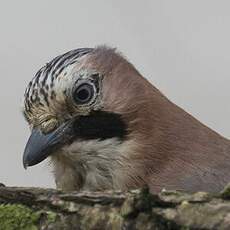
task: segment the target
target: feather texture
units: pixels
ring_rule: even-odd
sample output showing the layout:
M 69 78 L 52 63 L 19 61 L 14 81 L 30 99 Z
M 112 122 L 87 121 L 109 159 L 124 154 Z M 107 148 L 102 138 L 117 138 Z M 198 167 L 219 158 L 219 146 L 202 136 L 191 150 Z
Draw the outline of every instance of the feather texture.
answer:
M 201 123 L 192 116 L 166 98 L 160 91 L 151 84 L 119 53 L 114 49 L 103 46 L 81 52 L 85 54 L 78 59 L 70 53 L 64 58 L 60 57 L 52 61 L 48 66 L 44 67 L 30 84 L 25 94 L 25 113 L 29 118 L 29 123 L 33 126 L 40 119 L 38 127 L 45 121 L 40 118 L 45 116 L 47 121 L 52 117 L 59 124 L 70 118 L 81 116 L 90 116 L 90 112 L 97 110 L 119 115 L 127 127 L 126 139 L 112 137 L 102 140 L 95 138 L 84 140 L 80 137 L 70 144 L 63 146 L 50 156 L 53 163 L 55 179 L 58 187 L 67 190 L 76 190 L 85 189 L 92 190 L 121 189 L 126 190 L 132 188 L 136 188 L 148 185 L 153 192 L 157 192 L 164 188 L 191 191 L 203 190 L 214 192 L 221 190 L 230 179 L 230 141 L 226 139 Z M 85 73 L 99 73 L 101 77 L 100 96 L 97 100 L 95 105 L 82 109 L 71 104 L 68 98 L 68 94 L 62 93 L 73 85 L 80 72 Z M 45 99 L 44 94 L 49 95 L 48 103 L 45 108 L 31 100 L 31 92 L 35 92 L 36 96 Z M 45 88 L 44 81 L 51 82 L 55 74 L 56 78 L 53 83 L 56 87 L 53 92 L 56 96 L 52 98 L 52 87 Z M 36 95 L 36 85 L 40 87 L 40 91 Z M 62 69 L 67 74 L 63 75 L 58 69 Z M 71 71 L 66 70 L 71 66 Z

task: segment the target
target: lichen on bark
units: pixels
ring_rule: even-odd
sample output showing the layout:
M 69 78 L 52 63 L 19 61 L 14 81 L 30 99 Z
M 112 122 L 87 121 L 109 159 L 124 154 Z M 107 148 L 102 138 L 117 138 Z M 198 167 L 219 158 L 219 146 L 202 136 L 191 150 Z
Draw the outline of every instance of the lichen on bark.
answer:
M 49 230 L 53 229 L 57 230 L 88 229 L 110 229 L 114 230 L 125 229 L 206 229 L 230 229 L 230 204 L 229 187 L 219 194 L 209 194 L 205 192 L 199 192 L 192 194 L 175 191 L 163 191 L 158 194 L 150 194 L 147 189 L 129 191 L 123 193 L 119 191 L 95 192 L 78 192 L 66 193 L 53 189 L 29 188 L 5 187 L 0 187 L 0 229 L 8 230 L 15 229 Z

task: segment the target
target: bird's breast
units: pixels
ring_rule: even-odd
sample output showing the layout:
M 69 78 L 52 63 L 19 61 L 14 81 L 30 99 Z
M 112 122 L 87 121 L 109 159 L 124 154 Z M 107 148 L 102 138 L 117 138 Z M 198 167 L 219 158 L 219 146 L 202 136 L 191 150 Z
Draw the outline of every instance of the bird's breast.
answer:
M 128 163 L 127 161 L 129 153 L 134 145 L 129 141 L 122 141 L 118 138 L 111 138 L 103 140 L 98 139 L 88 140 L 78 140 L 67 146 L 64 146 L 61 151 L 52 155 L 52 159 L 54 167 L 55 180 L 58 188 L 65 190 L 78 190 L 82 189 L 87 190 L 97 190 L 120 189 L 124 189 L 126 185 L 126 175 L 128 175 L 127 170 L 131 166 L 127 167 Z

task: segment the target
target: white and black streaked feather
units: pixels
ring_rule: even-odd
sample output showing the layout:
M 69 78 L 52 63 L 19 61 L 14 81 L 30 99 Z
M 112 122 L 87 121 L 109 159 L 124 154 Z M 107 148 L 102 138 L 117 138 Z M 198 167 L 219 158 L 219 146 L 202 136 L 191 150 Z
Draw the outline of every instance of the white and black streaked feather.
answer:
M 55 92 L 50 90 L 51 89 L 53 88 L 55 80 L 62 72 L 64 70 L 69 66 L 73 64 L 81 57 L 93 51 L 93 48 L 81 48 L 73 50 L 72 50 L 56 57 L 52 60 L 49 62 L 38 71 L 35 76 L 29 83 L 27 89 L 26 87 L 25 96 L 25 108 L 28 112 L 30 110 L 31 104 L 36 101 L 42 105 L 41 99 L 38 95 L 43 95 L 43 100 L 49 107 L 49 103 L 48 92 L 50 91 L 51 93 L 51 97 L 55 95 Z

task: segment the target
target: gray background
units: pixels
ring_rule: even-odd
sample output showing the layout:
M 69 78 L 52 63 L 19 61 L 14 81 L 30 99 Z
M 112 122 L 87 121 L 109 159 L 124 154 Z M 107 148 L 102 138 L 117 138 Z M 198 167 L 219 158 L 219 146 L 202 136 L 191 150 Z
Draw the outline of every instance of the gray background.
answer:
M 206 124 L 225 136 L 230 138 L 230 77 L 230 2 L 218 0 L 214 1 L 210 0 L 179 0 L 157 1 L 151 0 L 140 1 L 129 0 L 80 1 L 36 0 L 4 1 L 0 0 L 0 80 L 1 85 L 0 96 L 0 129 L 0 181 L 8 185 L 39 186 L 54 187 L 50 166 L 45 162 L 25 171 L 22 166 L 22 154 L 29 132 L 21 112 L 21 107 L 24 90 L 28 82 L 42 65 L 57 55 L 74 48 L 81 47 L 92 47 L 99 44 L 106 44 L 118 47 L 140 71 L 146 77 L 169 97 L 173 101 L 185 109 Z

